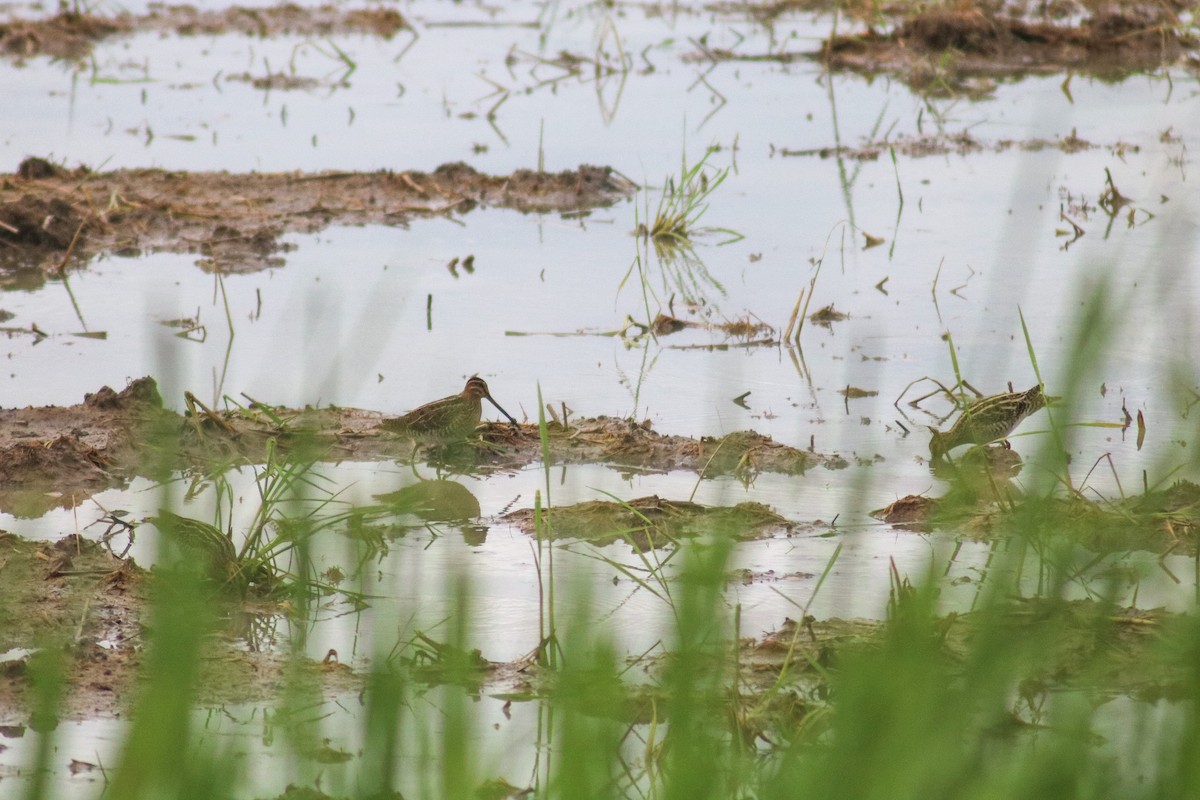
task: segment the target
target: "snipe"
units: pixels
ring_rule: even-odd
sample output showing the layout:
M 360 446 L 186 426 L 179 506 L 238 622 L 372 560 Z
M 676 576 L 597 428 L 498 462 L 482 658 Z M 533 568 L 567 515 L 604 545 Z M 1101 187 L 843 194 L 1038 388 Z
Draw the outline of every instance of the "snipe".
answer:
M 475 429 L 482 417 L 482 400 L 486 399 L 506 417 L 514 428 L 519 428 L 517 421 L 494 400 L 485 381 L 477 376 L 471 376 L 461 393 L 427 403 L 399 417 L 383 421 L 380 426 L 385 430 L 409 436 L 419 443 L 430 444 L 441 444 L 466 439 Z
M 199 567 L 206 578 L 220 585 L 225 589 L 245 593 L 252 590 L 262 594 L 270 591 L 275 585 L 274 575 L 267 559 L 260 556 L 239 556 L 229 533 L 197 519 L 181 516 L 161 508 L 157 515 L 147 518 L 178 551 L 181 563 L 186 567 Z
M 951 428 L 944 432 L 933 430 L 929 447 L 933 459 L 938 460 L 955 448 L 968 443 L 985 444 L 1007 437 L 1027 417 L 1044 407 L 1048 400 L 1039 384 L 1024 392 L 1005 393 L 982 398 L 967 406 Z
M 180 516 L 166 510 L 160 510 L 157 515 L 146 518 L 177 548 L 180 563 L 189 568 L 198 568 L 203 576 L 221 585 L 231 584 L 239 576 L 239 565 L 236 550 L 229 535 L 214 526 L 195 519 Z

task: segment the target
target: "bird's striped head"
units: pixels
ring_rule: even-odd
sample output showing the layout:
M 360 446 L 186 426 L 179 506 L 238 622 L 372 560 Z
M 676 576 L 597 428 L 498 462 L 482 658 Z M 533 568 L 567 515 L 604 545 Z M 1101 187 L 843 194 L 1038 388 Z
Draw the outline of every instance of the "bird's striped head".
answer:
M 464 396 L 479 399 L 491 399 L 490 391 L 485 381 L 476 375 L 472 375 L 467 382 L 465 387 L 461 394 Z
M 506 417 L 515 429 L 519 429 L 519 425 L 513 417 L 497 403 L 497 402 L 490 394 L 489 388 L 484 380 L 476 375 L 472 375 L 460 396 L 477 400 L 487 399 L 490 403 Z

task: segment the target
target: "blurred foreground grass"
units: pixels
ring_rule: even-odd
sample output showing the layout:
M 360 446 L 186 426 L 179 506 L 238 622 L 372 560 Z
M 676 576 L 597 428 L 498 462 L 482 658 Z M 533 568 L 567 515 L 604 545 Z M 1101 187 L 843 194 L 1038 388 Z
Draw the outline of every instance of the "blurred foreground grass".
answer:
M 361 692 L 334 701 L 351 709 L 357 732 L 337 728 L 320 709 L 327 700 L 303 656 L 303 633 L 292 635 L 293 659 L 264 728 L 280 735 L 269 767 L 283 797 L 306 798 L 750 798 L 1191 797 L 1199 789 L 1200 747 L 1196 709 L 1200 676 L 1200 622 L 1195 617 L 1118 608 L 1115 582 L 1091 581 L 1088 600 L 1071 599 L 1091 555 L 1080 550 L 1069 507 L 1032 494 L 1008 500 L 995 520 L 996 555 L 971 611 L 955 615 L 939 608 L 939 575 L 901 575 L 892 564 L 887 619 L 853 628 L 799 613 L 772 636 L 760 642 L 739 637 L 739 609 L 728 605 L 727 588 L 737 529 L 673 542 L 676 575 L 656 575 L 669 635 L 654 654 L 628 658 L 595 613 L 586 582 L 554 571 L 550 531 L 539 530 L 538 573 L 548 602 L 559 606 L 543 625 L 544 639 L 525 661 L 508 666 L 525 674 L 528 692 L 503 699 L 532 708 L 537 721 L 525 754 L 498 757 L 488 740 L 487 666 L 467 636 L 474 618 L 489 611 L 473 605 L 469 573 L 447 586 L 456 610 L 439 632 L 443 640 L 378 631 Z M 181 569 L 152 582 L 143 672 L 117 763 L 104 765 L 103 783 L 87 796 L 111 798 L 239 798 L 264 796 L 249 789 L 264 766 L 247 761 L 237 736 L 204 736 L 196 688 L 206 651 L 229 646 L 218 637 L 226 611 L 204 570 Z M 64 691 L 65 642 L 46 641 L 28 666 L 35 746 L 22 770 L 26 783 L 0 782 L 31 800 L 57 797 L 48 777 L 58 766 L 56 718 Z M 305 631 L 319 593 L 297 588 L 290 596 L 295 631 Z M 296 546 L 294 574 L 311 574 L 303 546 Z M 1036 592 L 1021 578 L 1037 570 Z

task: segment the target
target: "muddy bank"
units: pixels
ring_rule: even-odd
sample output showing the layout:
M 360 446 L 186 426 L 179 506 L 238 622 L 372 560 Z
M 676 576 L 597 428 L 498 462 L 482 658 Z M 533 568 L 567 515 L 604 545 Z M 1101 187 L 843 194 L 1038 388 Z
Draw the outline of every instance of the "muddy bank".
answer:
M 162 409 L 162 402 L 154 381 L 145 379 L 131 383 L 120 394 L 105 386 L 75 406 L 10 409 L 0 409 L 0 509 L 19 517 L 35 518 L 56 507 L 71 508 L 97 492 L 124 483 L 124 476 L 154 471 L 139 451 L 139 441 L 170 424 L 170 417 Z M 131 474 L 123 465 L 142 464 Z
M 914 649 L 927 645 L 936 655 L 928 664 L 940 666 L 951 683 L 973 663 L 982 639 L 1023 654 L 1009 719 L 1001 721 L 1006 734 L 1043 725 L 1037 711 L 1055 691 L 1089 689 L 1107 696 L 1119 693 L 1147 703 L 1188 698 L 1194 694 L 1188 662 L 1168 645 L 1177 625 L 1186 625 L 1186 615 L 1111 606 L 1090 600 L 1066 601 L 1050 598 L 1015 598 L 989 610 L 920 620 L 919 629 L 929 637 L 921 644 L 901 639 L 895 619 L 886 621 L 805 618 L 800 622 L 788 618 L 780 628 L 759 639 L 743 639 L 738 657 L 739 681 L 748 691 L 745 705 L 736 706 L 742 727 L 766 741 L 797 736 L 818 737 L 830 721 L 822 714 L 837 707 L 837 686 L 841 676 L 870 662 L 887 671 L 889 659 L 902 659 Z
M 985 476 L 977 472 L 952 479 L 950 490 L 943 498 L 909 494 L 870 514 L 900 530 L 928 533 L 941 531 L 980 540 L 1019 538 L 1050 529 L 1094 553 L 1150 552 L 1163 558 L 1169 555 L 1195 556 L 1200 550 L 1200 486 L 1182 479 L 1168 488 L 1111 500 L 1100 498 L 1099 503 L 1075 494 L 1052 498 L 1023 497 L 1013 484 L 992 479 L 984 489 Z
M 153 593 L 164 588 L 159 577 L 79 536 L 68 536 L 55 543 L 34 543 L 0 533 L 0 620 L 0 723 L 9 737 L 54 727 L 61 720 L 126 717 L 136 699 L 147 650 L 153 639 Z M 926 621 L 948 675 L 963 668 L 979 636 L 1035 637 L 1048 643 L 1023 674 L 1022 695 L 1034 696 L 1060 688 L 1089 687 L 1152 702 L 1189 696 L 1191 690 L 1180 654 L 1162 646 L 1187 616 L 1111 606 L 1099 602 L 1017 598 L 988 611 L 940 616 Z M 760 638 L 742 638 L 737 649 L 738 689 L 729 700 L 745 727 L 763 736 L 803 730 L 795 725 L 810 714 L 830 706 L 829 684 L 850 661 L 879 657 L 893 635 L 894 621 L 805 617 L 801 622 L 786 619 L 779 629 Z M 339 663 L 335 652 L 322 662 L 281 656 L 285 643 L 277 640 L 270 620 L 288 612 L 286 607 L 249 609 L 229 601 L 219 612 L 220 636 L 206 637 L 194 699 L 201 707 L 228 703 L 277 702 L 285 684 L 324 696 L 362 692 L 367 677 Z M 492 662 L 478 650 L 460 650 L 418 632 L 389 665 L 425 685 L 450 683 L 522 702 L 552 695 L 557 685 L 555 672 L 539 667 L 534 656 L 510 662 Z M 652 704 L 663 703 L 662 674 L 671 659 L 638 656 L 629 663 L 645 676 L 631 685 L 617 680 L 607 687 L 611 702 L 595 707 L 594 713 L 630 721 L 648 721 Z M 55 718 L 33 715 L 29 663 L 37 647 L 62 646 L 65 693 Z
M 246 272 L 283 264 L 284 234 L 317 232 L 333 225 L 404 225 L 415 217 L 462 214 L 481 206 L 542 213 L 578 211 L 611 205 L 632 196 L 636 187 L 610 168 L 587 166 L 553 175 L 524 169 L 507 176 L 487 176 L 462 163 L 444 164 L 433 172 L 197 173 L 144 169 L 95 172 L 85 166 L 69 169 L 39 158 L 26 158 L 14 174 L 0 175 L 0 268 L 39 267 L 54 274 L 103 253 L 132 256 L 145 252 L 196 253 L 199 265 L 216 272 Z
M 787 14 L 839 14 L 858 28 L 849 32 L 834 30 L 816 52 L 745 53 L 694 42 L 700 49 L 692 58 L 711 61 L 819 59 L 832 67 L 872 72 L 885 71 L 905 73 L 912 82 L 933 86 L 952 76 L 1020 74 L 1073 69 L 1102 74 L 1152 69 L 1179 62 L 1196 49 L 1197 41 L 1180 20 L 1183 4 L 1085 2 L 1071 7 L 1072 19 L 1055 4 L 1028 7 L 986 2 L 925 9 L 903 3 L 886 6 L 785 0 L 761 4 L 715 3 L 704 5 L 704 10 L 768 26 Z M 266 8 L 241 8 L 207 11 L 187 6 L 160 6 L 145 14 L 100 15 L 65 11 L 43 19 L 15 19 L 0 25 L 0 54 L 20 60 L 40 55 L 76 61 L 89 55 L 97 41 L 149 31 L 176 36 L 234 34 L 254 36 L 362 34 L 389 39 L 411 28 L 400 12 L 382 9 L 305 8 L 283 4 Z
M 298 410 L 260 405 L 217 412 L 190 398 L 192 409 L 182 416 L 165 409 L 153 378 L 140 378 L 118 392 L 105 386 L 74 406 L 0 410 L 0 510 L 33 518 L 54 507 L 74 507 L 96 492 L 121 484 L 138 475 L 163 480 L 173 471 L 264 462 L 270 441 L 301 458 L 328 461 L 365 461 L 391 459 L 406 461 L 413 456 L 413 441 L 379 429 L 387 416 L 378 412 L 338 408 Z M 849 465 L 842 457 L 795 449 L 749 430 L 717 439 L 660 435 L 647 424 L 607 417 L 549 424 L 549 458 L 556 464 L 604 464 L 627 473 L 687 470 L 708 477 L 730 473 L 750 481 L 759 471 L 800 475 L 812 468 L 842 469 Z M 481 441 L 421 452 L 421 459 L 460 472 L 518 470 L 542 459 L 538 426 L 494 423 L 480 427 Z
M 350 408 L 290 409 L 259 404 L 217 411 L 188 396 L 189 409 L 182 415 L 165 409 L 154 380 L 142 377 L 118 392 L 105 386 L 74 406 L 0 410 L 0 510 L 22 517 L 37 517 L 54 507 L 73 508 L 103 489 L 125 485 L 137 476 L 163 481 L 178 472 L 198 469 L 219 471 L 240 465 L 265 463 L 270 446 L 298 461 L 393 461 L 427 463 L 444 475 L 520 470 L 543 460 L 542 441 L 536 424 L 484 423 L 472 440 L 444 447 L 415 446 L 411 439 L 381 429 L 389 414 Z M 907 496 L 874 514 L 895 527 L 924 532 L 946 531 L 987 540 L 1012 536 L 1034 515 L 1094 552 L 1141 550 L 1157 553 L 1194 554 L 1200 541 L 1200 487 L 1187 483 L 1118 500 L 1096 502 L 1077 496 L 1042 499 L 1025 497 L 1007 476 L 1020 468 L 1013 451 L 990 447 L 986 465 L 966 460 L 954 474 L 941 476 L 951 484 L 943 498 Z M 547 427 L 547 451 L 551 464 L 602 464 L 627 475 L 683 470 L 704 477 L 731 475 L 748 484 L 763 472 L 802 476 L 812 469 L 844 469 L 851 463 L 841 455 L 794 448 L 752 431 L 738 431 L 717 439 L 658 434 L 647 423 L 609 417 L 550 422 Z M 721 525 L 743 528 L 747 535 L 785 533 L 796 523 L 778 518 L 763 507 L 709 510 L 670 500 L 646 497 L 628 506 L 599 503 L 555 510 L 561 535 L 576 536 L 573 530 L 588 528 L 605 542 L 627 537 L 636 546 L 651 547 Z M 439 494 L 433 498 L 422 495 L 416 505 L 448 508 L 440 518 L 463 520 L 479 515 L 477 500 Z M 532 526 L 532 512 L 525 510 L 508 520 L 519 526 Z M 422 483 L 461 491 L 445 480 Z M 582 513 L 582 522 L 572 523 L 574 510 Z M 407 495 L 386 502 L 408 501 Z
M 1053 6 L 1022 10 L 983 3 L 921 9 L 907 5 L 848 9 L 851 22 L 833 31 L 816 49 L 758 53 L 708 47 L 701 43 L 688 60 L 790 62 L 816 59 L 832 68 L 871 73 L 886 72 L 896 74 L 915 88 L 940 93 L 986 93 L 995 78 L 1060 72 L 1070 70 L 1117 79 L 1135 71 L 1153 70 L 1186 62 L 1195 54 L 1200 41 L 1177 16 L 1184 7 L 1167 4 L 1133 4 L 1085 3 L 1077 20 L 1053 14 Z M 798 3 L 787 0 L 746 9 L 732 4 L 724 12 L 746 15 L 763 22 L 804 9 L 829 10 L 824 4 Z
M 1182 3 L 1078 3 L 1067 9 L 1060 4 L 966 3 L 924 9 L 914 4 L 888 5 L 783 0 L 752 5 L 723 2 L 696 5 L 695 13 L 709 12 L 755 25 L 774 26 L 780 18 L 802 13 L 828 15 L 834 30 L 815 48 L 761 53 L 711 47 L 703 41 L 692 41 L 698 49 L 685 59 L 717 62 L 818 60 L 834 69 L 898 74 L 913 86 L 940 93 L 989 91 L 992 78 L 1070 70 L 1111 77 L 1183 63 L 1200 43 L 1179 16 L 1188 10 Z M 358 34 L 390 39 L 402 32 L 418 35 L 398 11 L 379 9 L 304 8 L 285 4 L 259 9 L 236 7 L 208 12 L 188 6 L 160 6 L 145 14 L 100 15 L 65 11 L 43 19 L 14 19 L 0 25 L 0 54 L 19 60 L 40 56 L 71 60 L 85 59 L 101 40 L 144 32 L 178 36 L 236 34 L 259 37 Z M 289 87 L 292 76 L 282 74 L 263 78 L 263 88 Z M 562 54 L 565 68 L 589 61 L 586 54 Z
M 941 83 L 972 78 L 1060 72 L 1069 69 L 1118 79 L 1132 71 L 1153 70 L 1183 62 L 1200 43 L 1164 5 L 1101 6 L 1076 24 L 1024 20 L 974 9 L 933 8 L 897 21 L 891 33 L 880 33 L 871 28 L 848 35 L 832 35 L 822 47 L 818 57 L 831 66 L 867 72 L 885 71 L 902 73 L 910 84 L 936 90 Z
M 23 59 L 41 55 L 61 59 L 78 60 L 90 54 L 95 43 L 109 38 L 147 32 L 187 36 L 228 34 L 232 33 L 262 37 L 288 35 L 307 36 L 326 36 L 338 34 L 363 34 L 389 39 L 409 26 L 400 13 L 390 9 L 343 9 L 328 5 L 306 9 L 292 4 L 281 4 L 273 7 L 257 8 L 230 7 L 222 10 L 204 10 L 189 6 L 158 6 L 146 14 L 118 13 L 110 16 L 64 10 L 53 16 L 40 19 L 14 19 L 0 25 L 0 53 L 12 58 Z
M 66 720 L 126 716 L 137 696 L 138 681 L 146 650 L 150 600 L 157 578 L 129 560 L 116 557 L 103 546 L 73 534 L 53 543 L 33 543 L 0 531 L 0 621 L 0 723 L 12 735 L 24 735 L 25 725 L 44 731 L 58 723 L 56 719 L 29 718 L 33 692 L 28 676 L 29 660 L 38 647 L 62 647 L 64 676 L 67 688 L 57 714 Z M 301 678 L 322 691 L 337 692 L 359 687 L 359 681 L 332 656 L 327 662 L 292 661 L 274 649 L 275 642 L 253 628 L 268 618 L 231 604 L 220 614 L 225 621 L 223 636 L 204 652 L 195 697 L 202 706 L 230 702 L 252 702 L 274 698 L 285 679 Z M 223 646 L 222 639 L 238 645 Z

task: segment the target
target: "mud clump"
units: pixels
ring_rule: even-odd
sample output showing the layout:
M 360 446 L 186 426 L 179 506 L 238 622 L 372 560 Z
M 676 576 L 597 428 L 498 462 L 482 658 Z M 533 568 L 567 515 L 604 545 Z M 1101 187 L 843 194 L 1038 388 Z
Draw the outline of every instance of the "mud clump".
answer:
M 28 157 L 22 161 L 18 168 L 17 176 L 25 180 L 33 180 L 62 177 L 67 171 L 63 168 L 45 159 L 37 157 Z
M 1055 54 L 1067 62 L 1077 60 L 1084 54 L 1102 55 L 1123 50 L 1134 57 L 1138 48 L 1148 48 L 1155 53 L 1164 53 L 1165 45 L 1174 44 L 1181 47 L 1194 47 L 1197 42 L 1163 27 L 1164 20 L 1137 10 L 1101 10 L 1075 28 L 988 15 L 979 10 L 961 11 L 941 9 L 930 9 L 904 22 L 896 33 L 896 38 L 909 46 L 934 52 L 951 50 L 1004 57 L 1023 50 L 1043 48 L 1046 59 Z
M 66 252 L 72 241 L 77 239 L 88 218 L 62 199 L 50 197 L 40 197 L 32 193 L 23 195 L 18 199 L 0 204 L 0 243 L 30 249 Z
M 185 36 L 211 36 L 233 33 L 262 37 L 292 34 L 317 37 L 351 33 L 374 35 L 388 40 L 410 26 L 399 12 L 389 9 L 344 10 L 330 5 L 308 8 L 286 3 L 266 8 L 234 7 L 212 11 L 185 5 L 155 7 L 145 15 L 121 13 L 109 17 L 68 11 L 43 19 L 16 19 L 0 25 L 0 53 L 19 59 L 43 56 L 68 60 L 82 59 L 90 54 L 95 43 L 110 37 L 145 32 L 155 32 Z
M 36 517 L 55 507 L 71 508 L 96 492 L 121 484 L 128 473 L 120 467 L 145 457 L 131 455 L 141 450 L 148 420 L 163 414 L 161 398 L 153 379 L 143 378 L 133 382 L 119 393 L 107 386 L 87 396 L 82 404 L 68 407 L 49 407 L 0 410 L 0 509 L 21 517 Z
M 64 434 L 49 442 L 39 440 L 11 442 L 0 449 L 0 482 L 6 486 L 43 483 L 50 484 L 56 482 L 61 476 L 70 474 L 75 481 L 85 484 L 94 483 L 104 485 L 108 482 L 102 468 L 104 459 L 95 448 L 89 447 L 72 434 Z
M 118 22 L 87 14 L 64 12 L 45 20 L 16 20 L 0 25 L 0 51 L 11 57 L 22 58 L 45 55 L 55 58 L 72 60 L 81 58 L 91 51 L 92 43 L 122 30 L 122 25 Z
M 574 538 L 600 546 L 623 540 L 639 553 L 676 544 L 680 539 L 706 535 L 729 535 L 739 539 L 765 538 L 777 532 L 791 533 L 794 525 L 762 504 L 747 501 L 731 507 L 711 507 L 688 501 L 673 501 L 651 496 L 620 503 L 608 501 L 591 501 L 543 510 L 545 533 L 553 539 Z M 528 534 L 537 533 L 537 515 L 534 509 L 520 509 L 504 515 L 503 519 Z
M 162 408 L 162 399 L 155 381 L 147 376 L 133 381 L 119 393 L 106 385 L 96 392 L 86 394 L 84 400 L 86 406 L 99 409 L 132 409 L 144 407 Z
M 1143 6 L 1122 8 L 1099 8 L 1076 26 L 996 15 L 980 8 L 966 10 L 934 8 L 898 21 L 892 33 L 882 34 L 870 28 L 863 34 L 831 36 L 822 46 L 819 58 L 832 66 L 869 71 L 882 70 L 907 72 L 910 83 L 921 85 L 958 80 L 969 75 L 988 75 L 1056 71 L 1071 68 L 1103 75 L 1158 68 L 1185 59 L 1200 43 L 1195 37 L 1181 29 L 1176 18 L 1167 10 Z
M 576 211 L 610 206 L 631 196 L 636 187 L 609 167 L 586 166 L 554 174 L 524 170 L 508 175 L 486 175 L 461 162 L 444 165 L 433 172 L 209 173 L 194 173 L 141 169 L 96 173 L 85 167 L 67 170 L 42 159 L 25 159 L 15 174 L 0 177 L 0 244 L 8 267 L 41 266 L 60 271 L 73 259 L 81 263 L 100 253 L 186 252 L 199 254 L 198 265 L 213 272 L 245 272 L 283 265 L 281 254 L 293 248 L 280 240 L 288 233 L 316 233 L 332 225 L 404 226 L 411 218 L 460 214 L 482 205 L 541 213 Z
M 21 735 L 25 726 L 55 725 L 56 719 L 40 719 L 31 709 L 35 704 L 27 665 L 45 642 L 62 642 L 64 693 L 56 716 L 63 719 L 110 718 L 126 715 L 137 697 L 148 633 L 144 625 L 150 615 L 150 590 L 159 577 L 138 567 L 131 559 L 116 556 L 105 546 L 73 533 L 54 542 L 30 542 L 0 531 L 0 621 L 0 652 L 9 658 L 0 662 L 0 725 Z M 251 702 L 275 697 L 285 673 L 318 691 L 341 692 L 361 689 L 362 680 L 347 667 L 336 663 L 295 660 L 287 653 L 254 652 L 222 646 L 207 649 L 201 662 L 194 698 L 197 703 L 213 705 L 229 702 Z M 252 611 L 229 605 L 227 635 L 256 643 L 261 650 L 272 650 L 255 639 Z M 276 610 L 257 607 L 258 615 Z
M 884 508 L 870 512 L 872 516 L 900 529 L 921 532 L 925 532 L 933 529 L 932 521 L 936 516 L 941 504 L 937 499 L 923 496 L 910 494 L 895 501 Z
M 963 12 L 935 9 L 922 14 L 906 22 L 899 30 L 898 37 L 911 44 L 918 44 L 926 49 L 938 51 L 950 49 L 984 53 L 998 51 L 1001 43 L 1001 35 L 1006 31 L 996 20 L 988 18 L 978 11 Z

